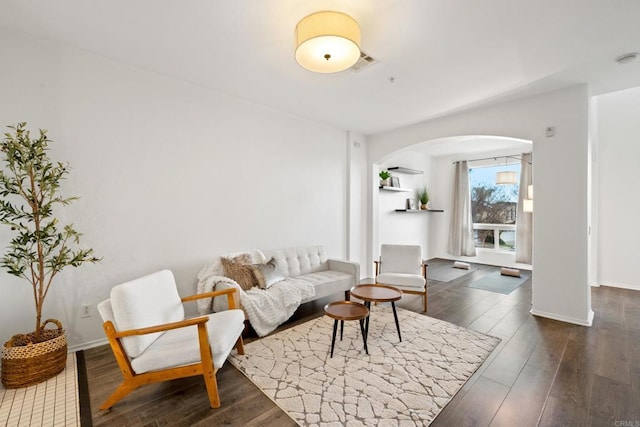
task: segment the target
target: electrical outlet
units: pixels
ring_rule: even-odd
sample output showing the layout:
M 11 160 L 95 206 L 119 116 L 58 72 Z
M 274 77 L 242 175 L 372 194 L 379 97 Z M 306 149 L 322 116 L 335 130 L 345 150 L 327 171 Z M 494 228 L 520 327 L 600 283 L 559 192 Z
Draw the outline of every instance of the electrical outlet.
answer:
M 555 134 L 555 127 L 551 126 L 547 126 L 545 130 L 546 137 L 553 137 Z
M 82 318 L 86 318 L 91 317 L 90 306 L 89 304 L 84 304 L 80 306 L 80 317 Z

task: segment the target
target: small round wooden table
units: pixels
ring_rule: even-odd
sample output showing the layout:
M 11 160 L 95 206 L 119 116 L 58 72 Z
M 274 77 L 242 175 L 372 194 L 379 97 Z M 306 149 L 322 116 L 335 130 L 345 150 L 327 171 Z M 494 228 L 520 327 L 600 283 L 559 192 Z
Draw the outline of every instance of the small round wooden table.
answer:
M 350 291 L 351 295 L 365 302 L 366 307 L 370 310 L 371 308 L 371 302 L 391 302 L 396 326 L 400 342 L 402 341 L 398 318 L 395 303 L 402 298 L 402 291 L 392 286 L 380 284 L 366 284 L 352 287 Z M 369 321 L 369 317 L 367 317 L 365 327 L 365 335 L 368 336 Z
M 344 320 L 359 320 L 361 332 L 363 337 L 364 347 L 366 353 L 368 356 L 368 351 L 364 323 L 364 319 L 369 317 L 369 308 L 362 304 L 349 301 L 337 301 L 325 305 L 324 310 L 326 315 L 334 319 L 331 349 L 331 358 L 333 355 L 338 321 L 341 321 L 340 341 L 342 341 L 343 336 Z

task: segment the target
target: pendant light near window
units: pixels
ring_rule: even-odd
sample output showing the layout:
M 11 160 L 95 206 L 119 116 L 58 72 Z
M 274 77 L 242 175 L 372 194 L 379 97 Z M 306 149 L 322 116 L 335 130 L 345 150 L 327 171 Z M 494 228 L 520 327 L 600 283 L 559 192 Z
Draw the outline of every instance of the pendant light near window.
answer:
M 510 171 L 506 170 L 502 171 L 496 173 L 496 184 L 502 185 L 513 184 L 517 184 L 517 173 L 514 171 Z M 507 166 L 507 157 L 505 157 L 505 169 Z
M 516 184 L 517 175 L 515 171 L 501 171 L 496 173 L 496 184 L 504 185 L 509 184 Z
M 321 73 L 333 73 L 345 70 L 353 65 L 360 58 L 360 29 L 358 23 L 352 18 L 344 13 L 332 11 L 320 11 L 307 16 L 297 24 L 294 35 L 296 48 L 295 53 L 296 61 L 303 67 L 311 71 Z

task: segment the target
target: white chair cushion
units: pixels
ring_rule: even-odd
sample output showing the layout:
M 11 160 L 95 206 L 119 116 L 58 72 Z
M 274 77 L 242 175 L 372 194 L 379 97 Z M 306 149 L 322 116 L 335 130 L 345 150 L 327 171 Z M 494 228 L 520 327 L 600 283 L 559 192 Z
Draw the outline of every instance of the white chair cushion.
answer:
M 381 246 L 380 267 L 380 273 L 397 273 L 414 274 L 421 275 L 422 256 L 421 247 L 416 245 L 389 245 L 385 244 Z
M 170 270 L 164 270 L 115 286 L 111 291 L 111 305 L 116 328 L 119 331 L 142 328 L 180 321 L 184 319 L 184 308 L 176 286 L 173 274 Z M 137 357 L 163 333 L 159 333 L 128 337 L 122 338 L 122 343 L 129 357 L 133 358 Z
M 376 283 L 383 284 L 387 284 L 393 286 L 403 287 L 414 288 L 420 289 L 425 287 L 425 278 L 421 275 L 398 273 L 381 273 L 376 278 Z
M 136 374 L 197 363 L 201 360 L 198 340 L 197 325 L 167 331 L 161 336 L 138 357 L 131 360 L 131 365 Z M 215 368 L 221 368 L 244 328 L 244 314 L 242 310 L 235 309 L 211 314 L 206 325 L 213 358 L 213 364 Z
M 418 292 L 425 292 L 425 287 L 420 288 L 416 287 L 404 286 L 396 285 L 392 285 L 396 288 L 401 291 L 405 292 L 409 291 Z

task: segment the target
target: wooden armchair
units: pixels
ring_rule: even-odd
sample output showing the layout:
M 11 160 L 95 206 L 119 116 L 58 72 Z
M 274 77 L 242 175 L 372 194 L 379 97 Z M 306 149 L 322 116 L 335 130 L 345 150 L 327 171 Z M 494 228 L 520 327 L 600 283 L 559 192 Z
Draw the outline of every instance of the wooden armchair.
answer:
M 222 366 L 233 348 L 237 349 L 238 354 L 244 354 L 242 335 L 244 324 L 244 312 L 236 308 L 233 296 L 235 289 L 229 289 L 179 298 L 173 274 L 167 269 L 117 286 L 113 288 L 109 299 L 99 303 L 98 309 L 104 321 L 103 326 L 114 355 L 124 378 L 123 382 L 101 406 L 102 411 L 108 409 L 131 392 L 142 385 L 198 375 L 203 375 L 211 407 L 216 408 L 221 406 L 215 374 Z M 226 294 L 230 310 L 185 320 L 183 303 L 201 298 L 208 298 Z
M 423 299 L 424 312 L 427 312 L 427 264 L 422 258 L 422 254 L 421 247 L 416 245 L 395 245 L 383 244 L 381 248 L 380 260 L 374 260 L 375 268 L 376 283 L 385 284 L 390 285 L 399 289 L 404 293 L 421 295 Z

